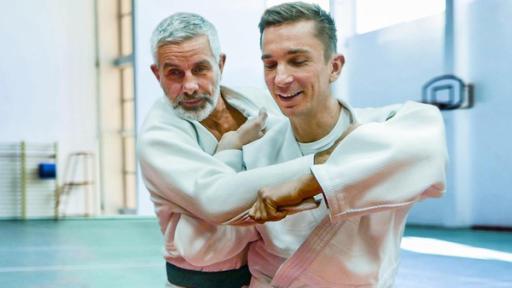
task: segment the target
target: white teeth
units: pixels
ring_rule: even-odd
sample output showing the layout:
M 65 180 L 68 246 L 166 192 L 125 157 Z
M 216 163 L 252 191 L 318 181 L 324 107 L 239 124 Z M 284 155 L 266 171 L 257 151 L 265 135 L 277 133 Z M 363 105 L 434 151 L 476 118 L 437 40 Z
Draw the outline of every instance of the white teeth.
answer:
M 302 92 L 300 91 L 298 92 L 297 92 L 293 94 L 283 95 L 285 94 L 278 94 L 280 97 L 287 98 L 293 97 L 298 95 Z

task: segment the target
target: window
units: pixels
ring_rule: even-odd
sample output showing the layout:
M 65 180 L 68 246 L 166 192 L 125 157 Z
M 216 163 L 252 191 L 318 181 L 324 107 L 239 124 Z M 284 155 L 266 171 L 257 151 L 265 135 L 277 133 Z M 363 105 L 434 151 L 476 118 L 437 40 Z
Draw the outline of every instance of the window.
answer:
M 100 162 L 101 212 L 106 215 L 125 214 L 135 214 L 136 202 L 136 186 L 135 133 L 134 75 L 133 58 L 133 0 L 118 0 L 116 1 L 97 1 L 98 48 L 99 72 L 99 96 L 98 100 L 100 129 Z
M 384 28 L 392 25 L 442 13 L 445 11 L 445 0 L 356 0 L 356 32 L 360 34 Z

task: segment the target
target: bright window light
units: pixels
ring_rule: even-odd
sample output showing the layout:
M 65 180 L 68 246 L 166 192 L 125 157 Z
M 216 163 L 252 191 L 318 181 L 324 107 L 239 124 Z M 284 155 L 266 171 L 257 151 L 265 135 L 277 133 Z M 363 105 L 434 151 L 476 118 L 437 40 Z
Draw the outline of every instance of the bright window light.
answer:
M 329 3 L 331 1 L 327 0 L 311 0 L 307 1 L 302 0 L 302 2 L 310 3 L 319 5 L 319 6 L 327 12 L 331 11 L 330 10 Z M 292 2 L 296 2 L 298 0 L 267 0 L 266 3 L 266 8 L 278 5 L 284 3 Z
M 442 13 L 445 11 L 445 0 L 356 0 L 356 32 L 360 34 L 380 29 L 392 25 Z
M 401 249 L 409 251 L 424 254 L 428 254 L 445 256 L 466 258 L 488 260 L 495 260 L 507 262 L 512 262 L 512 253 L 466 245 L 447 241 L 428 238 L 416 237 L 403 237 L 401 245 Z

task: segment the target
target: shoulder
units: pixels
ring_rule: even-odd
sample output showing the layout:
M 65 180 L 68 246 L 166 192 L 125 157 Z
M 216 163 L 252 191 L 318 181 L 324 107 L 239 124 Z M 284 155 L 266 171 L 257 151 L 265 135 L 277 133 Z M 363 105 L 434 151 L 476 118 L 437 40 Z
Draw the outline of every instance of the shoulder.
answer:
M 187 143 L 189 138 L 192 144 L 195 138 L 195 133 L 193 125 L 189 121 L 179 118 L 174 112 L 168 101 L 163 97 L 156 100 L 146 116 L 137 136 L 138 146 L 148 146 L 147 144 L 157 141 L 164 140 L 168 142 L 175 142 L 179 140 Z
M 418 102 L 414 101 L 405 101 L 407 102 L 377 107 L 355 108 L 353 110 L 356 115 L 358 122 L 362 123 L 377 122 L 381 122 L 396 118 L 399 116 L 398 119 L 406 115 L 421 118 L 425 116 L 438 118 L 442 117 L 440 112 L 438 108 L 432 105 Z
M 442 118 L 441 112 L 436 106 L 419 102 L 413 101 L 407 101 L 404 103 L 390 106 L 388 110 L 389 116 L 386 120 L 398 118 L 403 118 L 405 117 L 413 119 L 413 118 L 420 119 L 424 119 L 428 118 L 431 119 L 438 118 Z
M 402 105 L 402 109 L 404 110 L 411 111 L 421 111 L 427 113 L 439 114 L 440 116 L 440 112 L 439 108 L 433 105 L 414 101 L 407 101 Z
M 393 116 L 404 104 L 391 104 L 393 105 L 388 105 L 380 107 L 374 107 L 354 108 L 353 110 L 355 114 L 357 119 L 359 123 L 378 122 L 382 122 Z
M 223 91 L 231 95 L 237 96 L 248 101 L 253 104 L 258 108 L 262 108 L 262 107 L 266 108 L 268 112 L 272 114 L 281 115 L 281 113 L 276 103 L 275 103 L 267 89 L 246 86 L 244 87 L 230 87 L 222 86 Z

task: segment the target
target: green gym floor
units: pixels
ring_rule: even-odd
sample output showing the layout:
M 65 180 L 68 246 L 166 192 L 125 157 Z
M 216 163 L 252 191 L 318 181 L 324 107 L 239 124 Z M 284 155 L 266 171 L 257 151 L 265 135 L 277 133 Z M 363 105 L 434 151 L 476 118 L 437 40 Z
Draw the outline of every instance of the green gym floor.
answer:
M 27 287 L 50 288 L 68 287 L 72 288 L 101 287 L 165 287 L 164 262 L 161 255 L 162 240 L 156 219 L 149 218 L 114 219 L 71 219 L 58 221 L 46 220 L 20 221 L 0 221 L 0 288 L 23 288 Z M 395 287 L 433 288 L 444 287 L 512 287 L 512 232 L 475 231 L 464 229 L 451 230 L 416 227 L 407 227 L 402 247 L 401 264 Z

